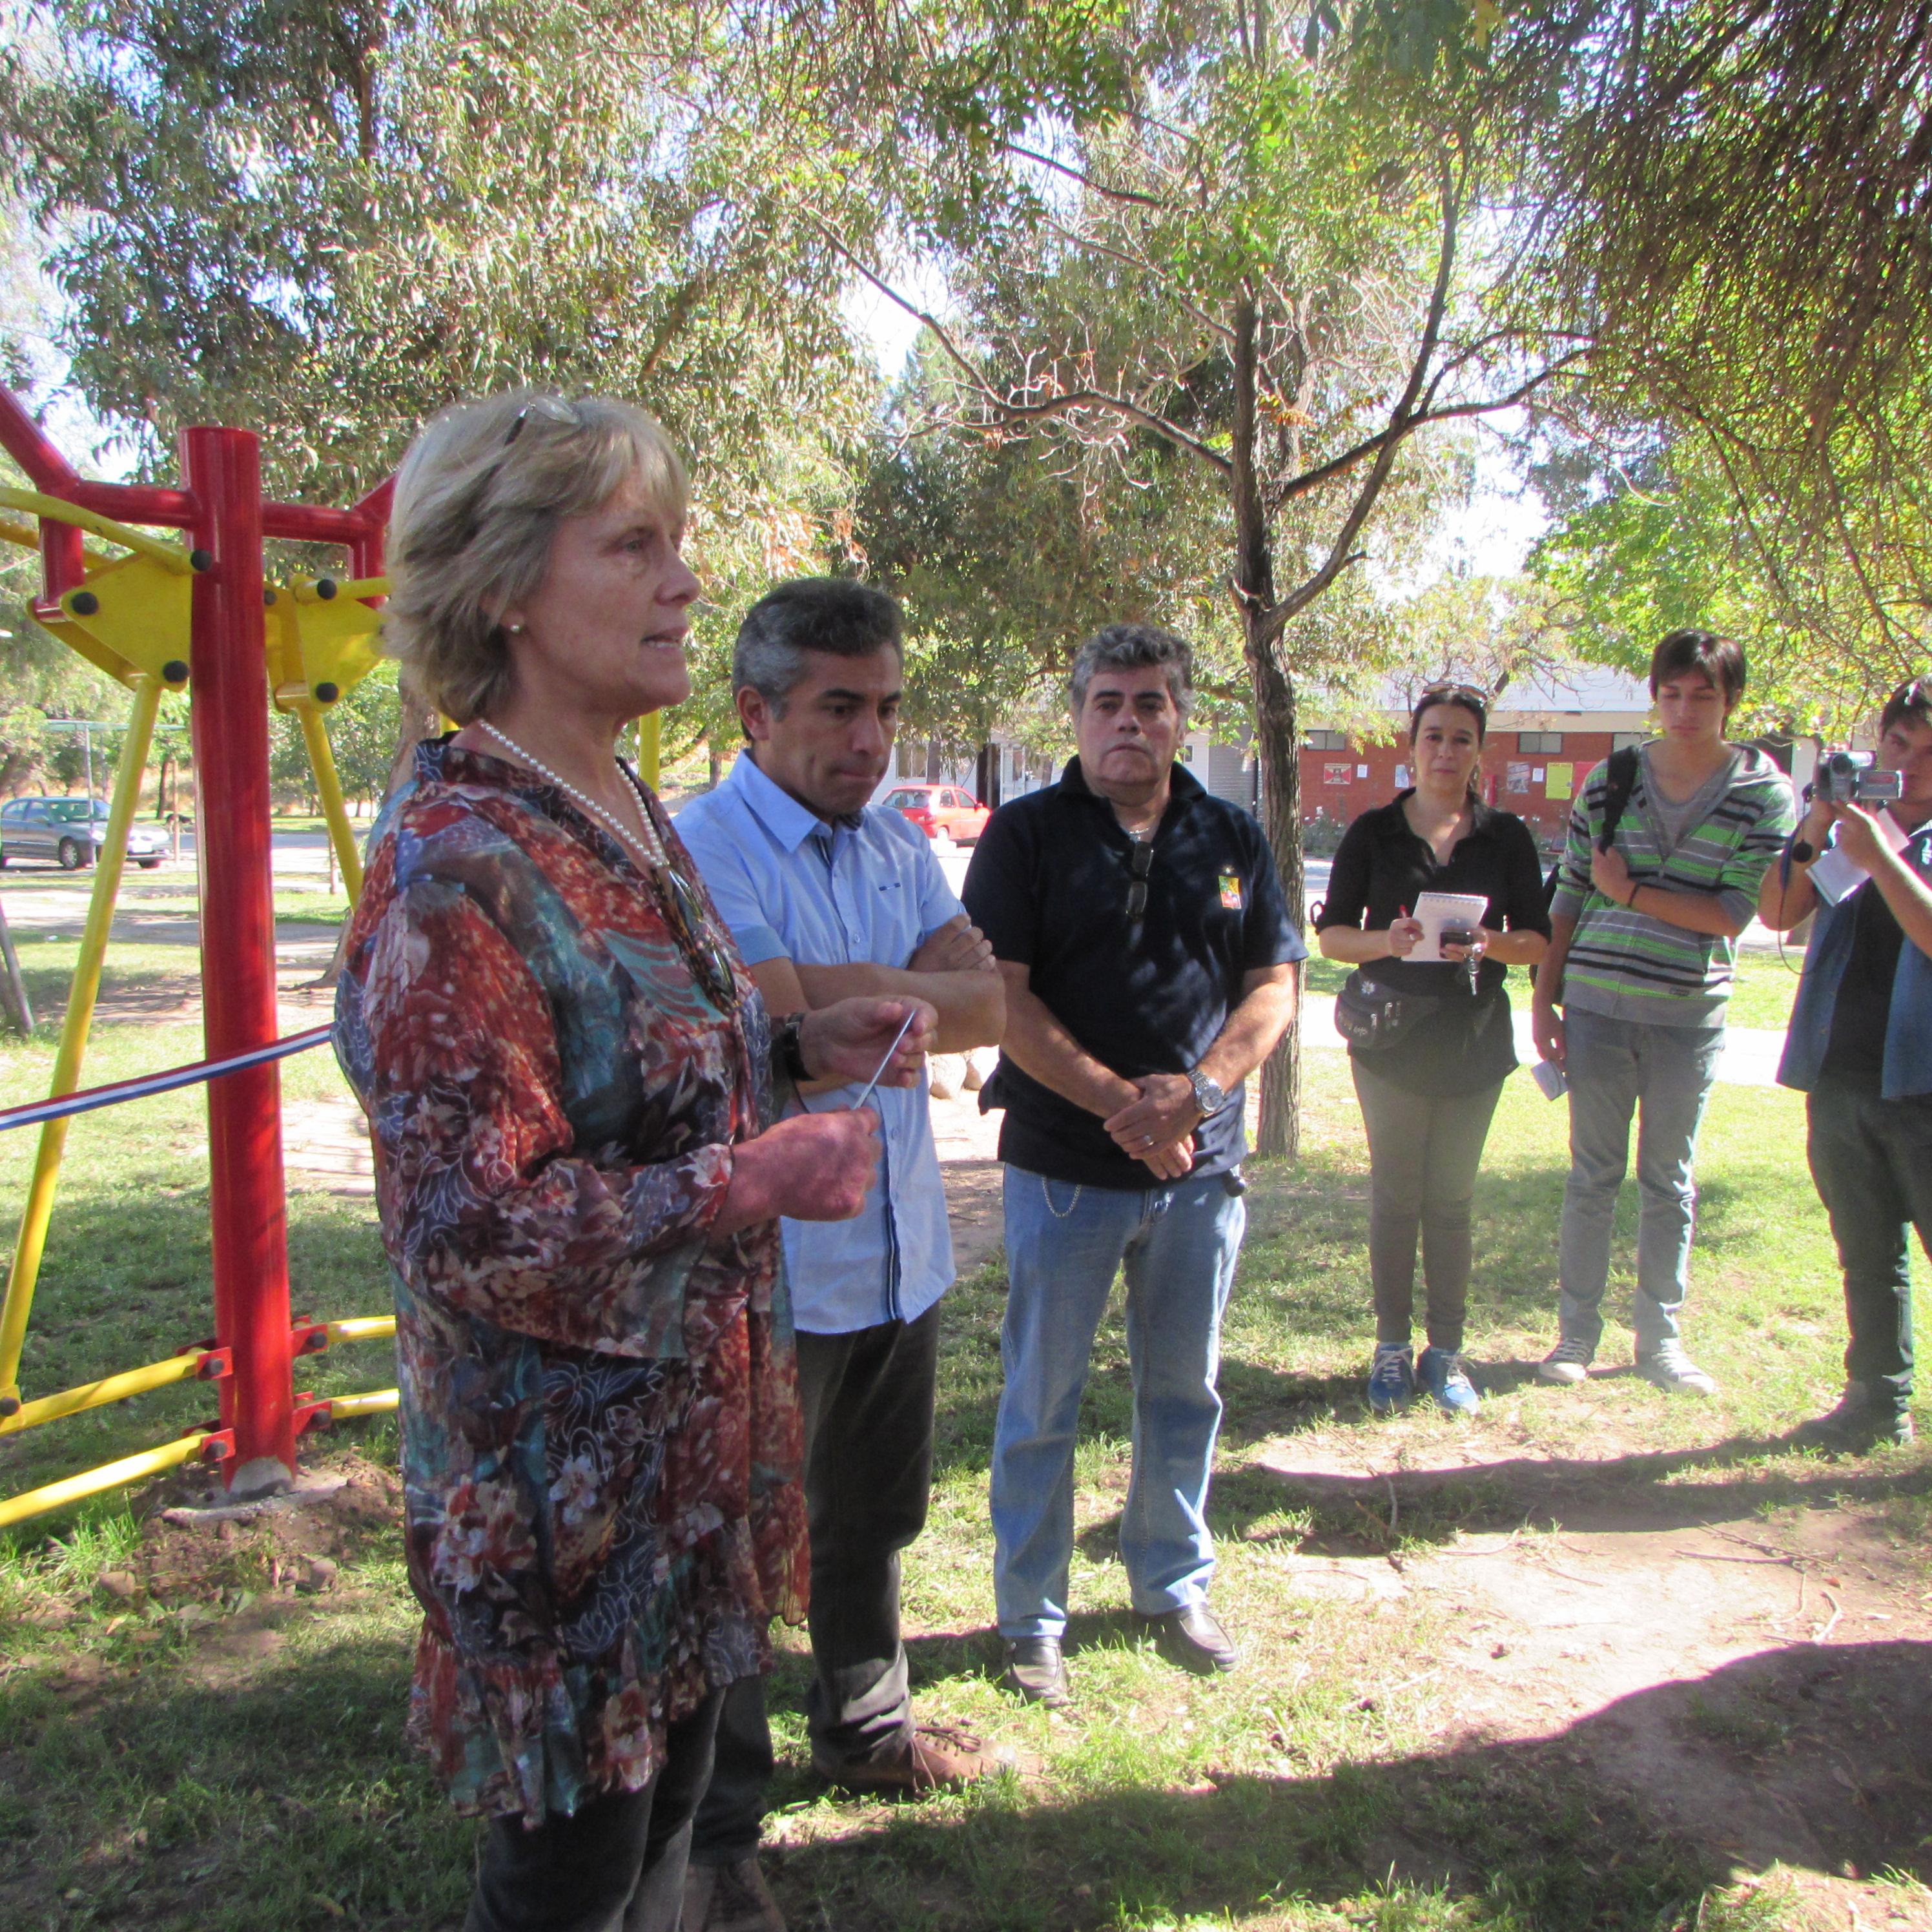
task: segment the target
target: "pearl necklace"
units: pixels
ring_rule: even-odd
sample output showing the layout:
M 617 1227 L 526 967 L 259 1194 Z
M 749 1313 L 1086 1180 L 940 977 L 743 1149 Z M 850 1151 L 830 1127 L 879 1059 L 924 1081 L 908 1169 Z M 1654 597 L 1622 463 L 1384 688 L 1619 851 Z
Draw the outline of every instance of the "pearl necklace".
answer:
M 640 818 L 648 836 L 642 839 L 601 805 L 566 781 L 487 719 L 476 719 L 479 727 L 568 796 L 616 837 L 622 848 L 642 854 L 652 871 L 664 866 L 669 862 L 640 796 Z

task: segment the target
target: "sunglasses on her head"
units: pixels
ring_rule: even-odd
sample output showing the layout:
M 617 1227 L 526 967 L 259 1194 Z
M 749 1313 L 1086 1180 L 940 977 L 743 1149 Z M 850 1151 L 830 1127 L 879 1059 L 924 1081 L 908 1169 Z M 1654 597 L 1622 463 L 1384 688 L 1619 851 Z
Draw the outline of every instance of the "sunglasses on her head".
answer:
M 560 398 L 541 395 L 533 397 L 517 412 L 504 437 L 502 446 L 506 448 L 515 442 L 531 418 L 571 428 L 580 427 L 582 419 L 577 409 Z
M 1486 694 L 1468 684 L 1450 682 L 1429 687 L 1420 694 L 1418 701 L 1418 709 L 1432 704 L 1450 703 L 1474 710 L 1480 714 L 1486 715 L 1489 700 Z

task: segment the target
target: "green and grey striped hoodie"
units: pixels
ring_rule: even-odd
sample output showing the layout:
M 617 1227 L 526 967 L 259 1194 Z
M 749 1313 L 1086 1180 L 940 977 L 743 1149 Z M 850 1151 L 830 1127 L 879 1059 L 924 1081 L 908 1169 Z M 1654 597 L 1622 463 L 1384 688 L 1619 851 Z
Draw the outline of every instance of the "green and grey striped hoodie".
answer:
M 1735 941 L 1688 932 L 1609 899 L 1590 884 L 1590 858 L 1601 829 L 1608 787 L 1606 762 L 1591 770 L 1572 808 L 1552 913 L 1577 922 L 1564 973 L 1564 1004 L 1606 1016 L 1673 1026 L 1721 1024 L 1734 978 Z M 1762 874 L 1778 856 L 1796 820 L 1790 783 L 1772 760 L 1754 747 L 1738 746 L 1727 788 L 1666 857 L 1666 834 L 1652 797 L 1647 746 L 1634 788 L 1612 838 L 1637 885 L 1713 894 L 1742 923 L 1754 914 Z

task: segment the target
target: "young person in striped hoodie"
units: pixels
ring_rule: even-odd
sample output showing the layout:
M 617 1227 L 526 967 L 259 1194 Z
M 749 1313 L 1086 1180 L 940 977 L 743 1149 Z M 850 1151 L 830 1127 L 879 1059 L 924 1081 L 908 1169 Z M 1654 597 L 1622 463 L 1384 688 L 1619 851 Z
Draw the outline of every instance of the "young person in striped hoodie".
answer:
M 1583 1380 L 1600 1342 L 1616 1198 L 1628 1166 L 1630 1123 L 1636 1115 L 1640 1214 L 1634 1322 L 1638 1372 L 1664 1390 L 1709 1396 L 1716 1384 L 1685 1352 L 1677 1320 L 1686 1294 L 1695 1198 L 1692 1169 L 1697 1132 L 1720 1054 L 1738 937 L 1753 918 L 1762 876 L 1781 851 L 1796 816 L 1788 780 L 1762 752 L 1729 742 L 1724 729 L 1745 687 L 1745 657 L 1736 643 L 1702 630 L 1683 628 L 1664 637 L 1653 654 L 1649 679 L 1662 734 L 1640 747 L 1635 778 L 1621 814 L 1611 814 L 1612 760 L 1593 769 L 1573 810 L 1552 910 L 1552 934 L 1532 1008 L 1538 1052 L 1564 1068 L 1570 1085 L 1571 1161 L 1560 1237 L 1560 1338 L 1538 1370 L 1544 1382 L 1571 1384 Z

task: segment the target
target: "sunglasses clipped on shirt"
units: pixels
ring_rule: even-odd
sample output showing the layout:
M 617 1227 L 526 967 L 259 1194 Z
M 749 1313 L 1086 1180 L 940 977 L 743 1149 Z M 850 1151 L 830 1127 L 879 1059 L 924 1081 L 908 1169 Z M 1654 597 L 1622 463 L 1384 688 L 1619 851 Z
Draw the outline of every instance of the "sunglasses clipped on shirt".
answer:
M 1126 916 L 1130 923 L 1138 923 L 1144 917 L 1148 899 L 1148 878 L 1154 854 L 1154 844 L 1150 841 L 1136 843 L 1131 860 L 1126 907 Z
M 652 869 L 668 888 L 668 894 L 659 896 L 676 930 L 675 935 L 694 974 L 715 1006 L 728 1015 L 735 1009 L 738 998 L 737 985 L 728 955 L 713 932 L 694 888 L 674 868 L 668 865 Z

